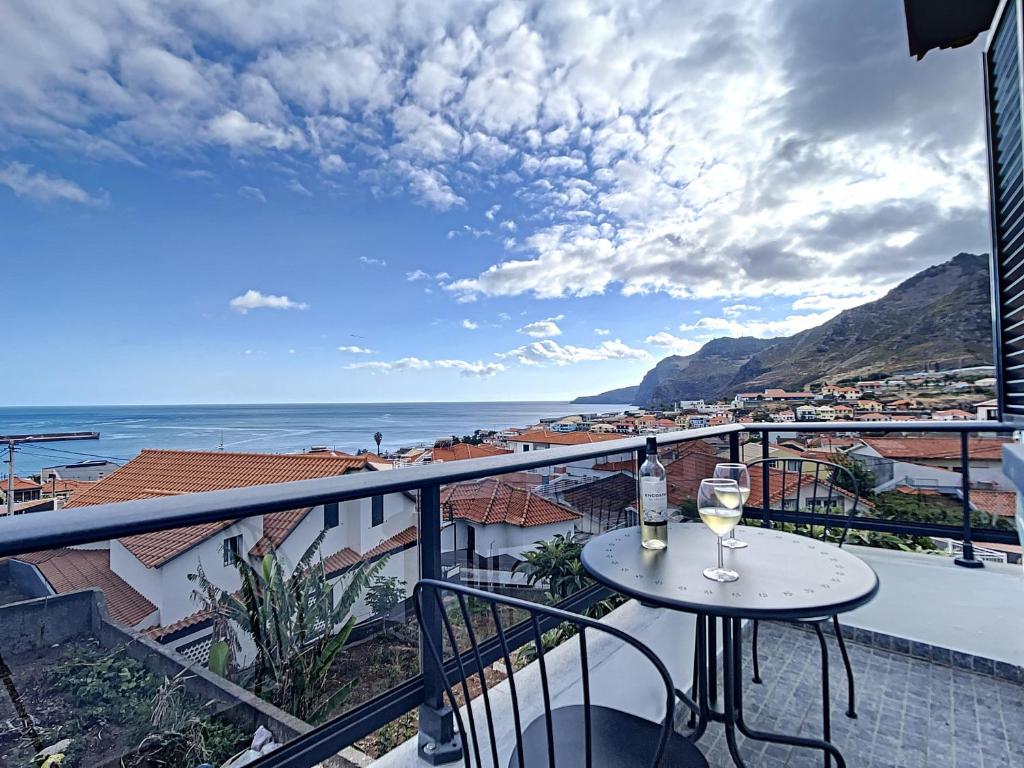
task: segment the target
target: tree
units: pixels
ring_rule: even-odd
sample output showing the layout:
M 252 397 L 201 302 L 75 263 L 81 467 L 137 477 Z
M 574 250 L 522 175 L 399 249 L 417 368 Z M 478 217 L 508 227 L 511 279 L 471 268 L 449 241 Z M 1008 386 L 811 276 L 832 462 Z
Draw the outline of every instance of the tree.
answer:
M 835 472 L 835 481 L 836 485 L 848 491 L 858 491 L 862 497 L 869 497 L 873 496 L 877 481 L 874 474 L 866 467 L 864 463 L 847 454 L 835 453 L 833 462 L 848 470 L 856 482 L 856 489 L 853 488 L 846 473 L 840 472 Z
M 379 454 L 382 441 L 383 437 L 382 433 L 380 431 L 376 431 L 373 436 L 373 438 L 376 444 L 377 449 L 377 453 Z
M 251 640 L 257 654 L 249 672 L 255 693 L 303 720 L 313 723 L 321 720 L 348 697 L 356 681 L 350 681 L 331 693 L 326 690 L 333 661 L 345 645 L 357 621 L 350 611 L 369 583 L 383 569 L 387 559 L 362 564 L 348 575 L 338 600 L 334 601 L 334 590 L 326 587 L 326 575 L 319 549 L 325 532 L 320 532 L 288 575 L 276 550 L 269 553 L 255 566 L 237 555 L 234 563 L 241 579 L 241 588 L 233 594 L 212 585 L 200 571 L 189 576 L 202 600 L 212 595 L 211 607 Z M 211 650 L 211 658 L 226 656 L 230 665 L 233 653 L 228 641 L 220 640 Z
M 372 585 L 368 588 L 366 600 L 374 615 L 382 621 L 383 635 L 386 639 L 388 632 L 388 617 L 392 610 L 404 601 L 407 595 L 407 582 L 394 576 L 376 578 Z
M 535 542 L 535 549 L 524 553 L 524 562 L 517 564 L 516 569 L 522 567 L 527 569 L 527 583 L 533 586 L 545 581 L 548 594 L 551 602 L 556 603 L 586 586 L 587 577 L 581 562 L 582 546 L 562 534 L 556 534 L 551 540 Z

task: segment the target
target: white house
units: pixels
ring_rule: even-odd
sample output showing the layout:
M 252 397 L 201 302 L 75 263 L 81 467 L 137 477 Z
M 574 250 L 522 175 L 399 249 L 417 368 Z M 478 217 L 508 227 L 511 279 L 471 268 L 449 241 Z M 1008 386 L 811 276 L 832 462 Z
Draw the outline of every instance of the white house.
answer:
M 850 449 L 849 454 L 863 463 L 876 477 L 876 491 L 890 490 L 898 485 L 907 485 L 912 487 L 942 489 L 958 489 L 962 483 L 960 441 L 958 436 L 923 437 L 861 437 L 861 444 Z M 970 438 L 968 446 L 970 478 L 973 484 L 997 490 L 1010 488 L 1009 482 L 1001 470 L 1001 450 L 1006 441 L 992 438 Z
M 288 567 L 293 565 L 321 532 L 325 532 L 320 551 L 333 587 L 353 565 L 388 556 L 384 574 L 399 577 L 411 588 L 417 577 L 415 498 L 405 494 L 389 495 L 253 516 L 241 520 L 204 524 L 98 542 L 91 545 L 18 557 L 19 562 L 33 569 L 47 589 L 57 593 L 96 586 L 104 592 L 111 618 L 136 629 L 151 629 L 151 634 L 197 660 L 204 658 L 209 645 L 209 618 L 192 596 L 193 586 L 187 577 L 202 568 L 211 583 L 231 592 L 240 587 L 234 556 L 255 560 L 275 549 Z M 131 462 L 73 498 L 67 506 L 75 507 L 378 470 L 368 458 L 331 453 L 301 454 L 248 454 L 244 453 L 144 450 Z M 357 618 L 368 618 L 369 610 L 362 603 L 353 609 Z

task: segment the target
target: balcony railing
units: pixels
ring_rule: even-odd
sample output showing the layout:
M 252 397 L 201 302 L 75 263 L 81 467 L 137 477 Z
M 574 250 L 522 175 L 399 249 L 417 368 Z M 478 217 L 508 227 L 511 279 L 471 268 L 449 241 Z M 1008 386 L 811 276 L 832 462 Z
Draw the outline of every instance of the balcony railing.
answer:
M 452 555 L 442 556 L 442 487 L 456 483 L 630 453 L 644 460 L 644 438 L 626 439 L 494 457 L 318 479 L 157 498 L 18 516 L 0 521 L 0 556 L 11 556 L 265 514 L 389 494 L 418 493 L 419 578 L 441 579 L 453 564 Z M 851 528 L 899 535 L 950 538 L 963 543 L 958 565 L 981 567 L 973 552 L 973 543 L 1017 544 L 1016 532 L 972 525 L 970 461 L 968 436 L 973 433 L 1006 434 L 1014 428 L 996 422 L 816 422 L 789 424 L 739 424 L 658 434 L 659 446 L 673 446 L 696 440 L 717 439 L 726 443 L 731 461 L 740 460 L 742 438 L 759 437 L 762 457 L 770 458 L 772 436 L 781 433 L 948 433 L 960 437 L 962 523 L 958 525 L 858 517 Z M 308 767 L 328 758 L 413 709 L 419 707 L 420 752 L 428 761 L 438 754 L 434 746 L 451 740 L 453 725 L 451 713 L 443 700 L 441 678 L 424 659 L 421 641 L 420 674 L 285 745 L 264 759 L 262 765 Z M 609 595 L 605 589 L 594 586 L 575 592 L 561 607 L 580 611 Z M 762 524 L 807 522 L 805 512 L 770 512 L 766 503 L 760 514 Z M 507 632 L 508 645 L 516 647 L 532 639 L 532 628 L 523 627 Z M 441 642 L 441 618 L 427 613 L 424 630 Z M 500 658 L 501 650 L 493 640 L 482 644 L 483 664 Z

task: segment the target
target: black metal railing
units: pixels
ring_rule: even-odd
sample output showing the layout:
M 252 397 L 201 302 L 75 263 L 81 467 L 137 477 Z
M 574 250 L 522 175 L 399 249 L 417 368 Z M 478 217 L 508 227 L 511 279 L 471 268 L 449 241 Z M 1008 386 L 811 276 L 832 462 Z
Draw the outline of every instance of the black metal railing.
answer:
M 0 520 L 0 556 L 11 556 L 206 523 L 234 520 L 256 515 L 393 493 L 419 492 L 419 578 L 443 579 L 441 487 L 448 484 L 633 452 L 643 461 L 645 440 L 639 437 L 596 443 L 441 464 L 157 498 L 21 515 Z M 953 433 L 961 436 L 963 526 L 858 517 L 851 528 L 918 536 L 950 537 L 963 540 L 963 556 L 956 562 L 973 568 L 982 564 L 974 558 L 973 541 L 1017 543 L 1015 532 L 990 529 L 974 529 L 971 524 L 969 435 L 973 433 L 1010 433 L 1014 427 L 996 422 L 800 422 L 789 424 L 736 424 L 658 434 L 658 444 L 665 446 L 712 438 L 727 441 L 731 460 L 739 460 L 742 436 L 759 434 L 763 457 L 769 457 L 772 436 L 781 433 Z M 439 672 L 424 661 L 421 641 L 421 674 L 313 730 L 264 758 L 259 764 L 303 768 L 322 761 L 405 713 L 419 706 L 420 754 L 431 763 L 451 760 L 452 752 L 438 747 L 452 741 L 454 720 L 442 697 L 443 683 Z M 609 595 L 606 589 L 593 585 L 572 595 L 560 607 L 580 611 Z M 767 510 L 767 493 L 762 523 L 799 522 L 799 515 Z M 424 630 L 441 643 L 441 617 L 426 615 Z M 484 644 L 482 651 L 497 660 L 501 649 Z

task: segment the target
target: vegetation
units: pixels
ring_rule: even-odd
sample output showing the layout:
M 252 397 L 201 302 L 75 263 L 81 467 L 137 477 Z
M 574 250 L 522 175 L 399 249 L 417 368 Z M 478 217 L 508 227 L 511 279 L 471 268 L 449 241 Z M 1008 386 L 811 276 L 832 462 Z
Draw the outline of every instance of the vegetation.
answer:
M 85 646 L 77 649 L 49 672 L 49 682 L 69 703 L 72 717 L 48 735 L 49 742 L 68 737 L 73 740 L 62 764 L 65 768 L 88 763 L 97 757 L 90 753 L 90 734 L 97 740 L 109 729 L 122 729 L 130 743 L 137 745 L 132 752 L 121 759 L 122 766 L 145 766 L 155 768 L 223 762 L 245 746 L 249 738 L 240 728 L 218 717 L 185 690 L 185 673 L 162 680 L 148 671 L 142 663 L 129 657 L 123 647 L 107 652 L 96 646 Z
M 524 553 L 524 562 L 517 565 L 516 569 L 525 568 L 527 572 L 527 582 L 531 587 L 543 583 L 551 603 L 557 603 L 587 585 L 587 577 L 581 562 L 582 545 L 561 534 L 556 534 L 552 539 L 535 542 L 535 549 Z
M 255 659 L 244 675 L 255 693 L 307 722 L 319 722 L 347 698 L 357 681 L 353 679 L 329 692 L 328 679 L 333 661 L 344 647 L 357 621 L 350 611 L 372 579 L 383 569 L 387 559 L 361 565 L 349 574 L 336 601 L 333 589 L 325 588 L 326 575 L 319 551 L 324 535 L 322 531 L 288 575 L 277 552 L 268 553 L 256 567 L 239 557 L 234 561 L 241 580 L 241 589 L 233 595 L 212 585 L 201 572 L 189 575 L 190 580 L 199 586 L 194 595 L 239 629 L 255 648 Z M 225 657 L 233 667 L 236 649 L 222 639 L 215 648 L 211 646 L 211 659 Z
M 382 441 L 383 437 L 382 433 L 380 431 L 376 431 L 373 436 L 377 449 L 377 453 L 379 454 Z
M 393 576 L 388 577 L 379 577 L 368 587 L 366 600 L 367 604 L 373 612 L 374 617 L 380 619 L 384 638 L 388 637 L 388 618 L 393 609 L 403 602 L 406 598 L 407 592 L 407 585 L 405 581 Z

